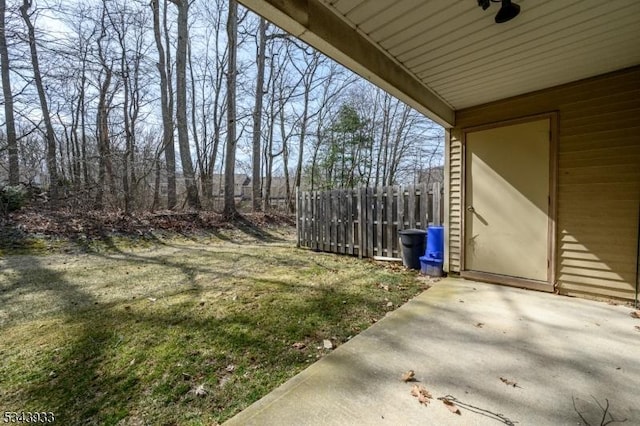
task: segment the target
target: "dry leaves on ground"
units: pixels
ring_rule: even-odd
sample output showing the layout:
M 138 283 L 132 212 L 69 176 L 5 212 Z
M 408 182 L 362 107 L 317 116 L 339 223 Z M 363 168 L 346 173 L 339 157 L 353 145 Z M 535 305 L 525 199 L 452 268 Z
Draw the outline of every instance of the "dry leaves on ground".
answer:
M 292 346 L 294 348 L 300 350 L 304 349 L 306 346 L 306 344 L 302 342 L 295 342 L 297 343 L 293 343 Z
M 433 398 L 430 392 L 422 385 L 417 384 L 412 387 L 411 394 L 415 397 L 417 397 L 420 404 L 427 405 L 429 404 L 431 399 Z
M 442 398 L 441 400 L 447 409 L 453 413 L 459 415 L 461 415 L 461 413 L 457 405 L 455 404 L 451 401 L 445 398 Z
M 201 384 L 202 385 L 198 385 L 194 390 L 195 395 L 202 397 L 206 396 L 207 394 L 207 392 L 203 385 Z
M 507 378 L 500 377 L 500 380 L 504 383 L 509 386 L 515 387 L 519 387 L 517 383 L 517 382 L 506 379 Z
M 640 310 L 635 310 L 637 311 L 632 311 L 630 314 L 631 317 L 634 318 L 640 319 Z
M 482 328 L 484 325 L 484 323 L 480 322 L 478 322 L 475 326 L 475 327 L 480 328 Z
M 414 381 L 415 379 L 415 373 L 413 370 L 409 370 L 402 375 L 402 380 L 405 382 Z
M 640 326 L 637 326 L 636 324 L 635 329 L 638 331 L 640 331 Z

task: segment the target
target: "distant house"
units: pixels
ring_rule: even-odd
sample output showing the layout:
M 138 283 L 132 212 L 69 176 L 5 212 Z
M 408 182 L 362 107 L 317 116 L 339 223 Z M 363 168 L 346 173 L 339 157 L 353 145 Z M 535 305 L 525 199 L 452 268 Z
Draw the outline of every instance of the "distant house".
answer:
M 243 200 L 251 198 L 251 178 L 246 174 L 234 174 L 234 198 Z M 212 194 L 215 197 L 224 197 L 224 190 L 225 182 L 223 174 L 214 174 L 212 178 L 213 179 Z
M 270 198 L 275 200 L 276 199 L 280 200 L 280 199 L 284 200 L 287 196 L 286 191 L 286 179 L 283 177 L 272 177 L 271 183 Z
M 425 169 L 418 171 L 418 183 L 425 183 L 429 186 L 436 182 L 442 185 L 444 184 L 444 166 L 436 166 Z

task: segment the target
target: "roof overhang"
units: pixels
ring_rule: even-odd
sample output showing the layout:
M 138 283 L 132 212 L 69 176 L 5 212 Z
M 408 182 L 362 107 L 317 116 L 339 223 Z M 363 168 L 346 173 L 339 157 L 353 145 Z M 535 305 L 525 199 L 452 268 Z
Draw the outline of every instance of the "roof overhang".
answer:
M 495 4 L 486 11 L 477 6 L 477 0 L 452 1 L 442 0 L 238 0 L 244 5 L 405 102 L 445 127 L 454 127 L 456 110 L 547 88 L 640 64 L 640 0 L 516 0 L 523 10 L 514 20 L 501 24 L 493 23 L 500 4 Z

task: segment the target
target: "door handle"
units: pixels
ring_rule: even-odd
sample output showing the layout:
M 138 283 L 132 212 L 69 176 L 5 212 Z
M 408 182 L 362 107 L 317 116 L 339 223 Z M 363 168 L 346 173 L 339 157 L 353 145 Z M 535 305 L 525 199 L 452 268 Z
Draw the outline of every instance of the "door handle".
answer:
M 472 213 L 476 211 L 475 210 L 473 206 L 469 206 L 468 205 L 467 210 Z

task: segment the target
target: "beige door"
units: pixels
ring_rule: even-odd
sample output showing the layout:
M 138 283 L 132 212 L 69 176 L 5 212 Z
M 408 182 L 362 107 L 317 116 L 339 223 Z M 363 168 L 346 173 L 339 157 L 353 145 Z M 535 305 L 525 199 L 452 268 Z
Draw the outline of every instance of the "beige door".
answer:
M 534 121 L 466 133 L 465 218 L 465 248 L 464 261 L 466 270 L 539 281 L 548 281 L 549 237 L 550 119 Z

